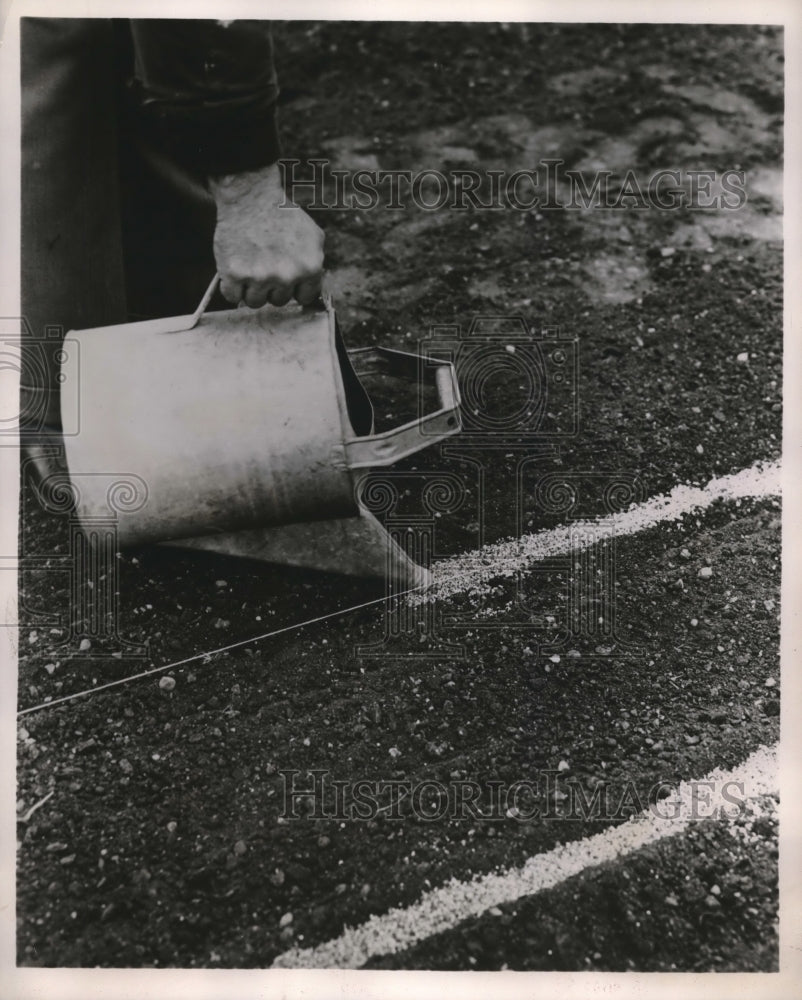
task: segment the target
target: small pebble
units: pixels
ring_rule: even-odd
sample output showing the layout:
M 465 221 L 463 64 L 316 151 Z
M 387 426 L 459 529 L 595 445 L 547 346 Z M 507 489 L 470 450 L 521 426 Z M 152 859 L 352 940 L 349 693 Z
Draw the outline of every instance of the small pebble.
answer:
M 516 348 L 513 344 L 509 344 L 505 346 L 505 348 L 506 352 L 512 354 L 516 353 Z
M 703 454 L 704 450 L 702 444 L 698 444 L 696 447 L 696 452 L 699 454 Z
M 706 566 L 699 569 L 698 576 L 701 578 L 706 579 L 712 577 L 713 571 L 711 567 Z
M 79 648 L 80 651 L 88 651 L 91 647 L 91 641 L 87 638 L 83 638 L 80 643 Z
M 293 921 L 293 915 L 291 912 L 287 912 L 281 917 L 280 922 L 280 927 L 284 928 L 290 925 Z
M 238 856 L 244 855 L 247 851 L 247 846 L 245 842 L 239 839 L 234 846 L 234 854 Z
M 737 355 L 736 360 L 740 363 L 747 363 L 749 359 L 748 352 L 742 352 Z
M 226 580 L 220 579 L 215 582 L 216 587 L 221 589 L 227 587 L 228 585 Z
M 561 760 L 558 764 L 557 768 L 558 772 L 562 772 L 570 770 L 570 765 L 566 760 Z
M 662 257 L 667 258 L 673 256 L 676 252 L 676 248 L 669 246 L 665 246 L 667 247 L 662 247 L 660 252 Z
M 765 682 L 765 686 L 770 688 L 776 686 L 776 680 L 772 677 L 768 677 Z
M 161 690 L 168 692 L 174 690 L 176 686 L 176 682 L 174 678 L 170 676 L 163 676 L 159 682 L 159 686 Z
M 683 548 L 680 552 L 680 556 L 684 559 L 688 559 L 691 558 L 691 554 L 689 550 L 687 548 Z
M 173 821 L 167 822 L 167 829 L 170 834 L 175 833 L 177 829 L 177 822 Z

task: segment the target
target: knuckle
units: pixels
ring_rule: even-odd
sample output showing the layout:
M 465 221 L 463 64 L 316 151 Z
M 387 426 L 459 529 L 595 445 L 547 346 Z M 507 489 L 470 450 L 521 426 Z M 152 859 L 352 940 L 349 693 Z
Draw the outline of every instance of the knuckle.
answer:
M 277 289 L 282 289 L 293 284 L 297 277 L 297 268 L 287 262 L 283 262 L 276 266 L 273 275 L 273 283 Z
M 324 262 L 324 256 L 322 248 L 306 254 L 298 261 L 295 271 L 295 276 L 296 280 L 318 279 L 322 273 Z
M 249 269 L 245 261 L 239 258 L 235 258 L 225 263 L 223 274 L 224 278 L 235 283 L 240 283 L 247 280 L 249 276 Z

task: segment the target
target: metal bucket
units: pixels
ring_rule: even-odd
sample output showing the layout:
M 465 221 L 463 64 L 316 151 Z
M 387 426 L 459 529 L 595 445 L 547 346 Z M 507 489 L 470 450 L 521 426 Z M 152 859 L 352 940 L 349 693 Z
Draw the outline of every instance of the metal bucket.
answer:
M 243 529 L 356 517 L 360 512 L 355 490 L 357 470 L 386 465 L 460 431 L 459 394 L 453 366 L 382 348 L 346 351 L 338 334 L 332 304 L 315 311 L 292 308 L 204 312 L 214 287 L 214 281 L 194 315 L 71 332 L 79 347 L 65 360 L 62 375 L 79 381 L 80 424 L 78 434 L 65 436 L 64 442 L 77 515 L 83 523 L 114 514 L 120 546 L 227 533 Z M 373 434 L 372 406 L 357 374 L 371 371 L 417 380 L 427 371 L 437 387 L 439 407 L 435 412 L 385 433 Z M 131 484 L 128 495 L 110 511 L 109 474 Z

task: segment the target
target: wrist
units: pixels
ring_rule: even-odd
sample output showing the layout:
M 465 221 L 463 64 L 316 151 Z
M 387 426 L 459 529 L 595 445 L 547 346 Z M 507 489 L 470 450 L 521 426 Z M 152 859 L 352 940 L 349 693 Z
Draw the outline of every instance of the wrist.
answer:
M 258 198 L 260 201 L 268 199 L 277 203 L 283 201 L 284 197 L 281 174 L 278 162 L 255 170 L 216 176 L 208 178 L 208 186 L 218 207 L 223 207 L 240 202 L 244 199 Z

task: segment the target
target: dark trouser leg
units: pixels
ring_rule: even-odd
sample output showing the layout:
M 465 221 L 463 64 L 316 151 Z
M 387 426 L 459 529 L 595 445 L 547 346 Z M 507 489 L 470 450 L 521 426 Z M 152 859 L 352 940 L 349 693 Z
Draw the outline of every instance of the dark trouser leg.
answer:
M 120 228 L 116 111 L 118 97 L 112 25 L 107 19 L 22 18 L 21 31 L 22 105 L 22 214 L 21 295 L 23 315 L 28 325 L 22 360 L 21 424 L 28 434 L 44 427 L 59 428 L 58 351 L 65 331 L 125 321 L 126 310 Z
M 200 178 L 192 175 L 151 144 L 135 125 L 123 128 L 121 148 L 122 207 L 122 230 L 129 315 L 132 320 L 193 313 L 215 272 L 213 240 L 216 213 L 213 200 Z
M 154 149 L 126 109 L 123 85 L 130 72 L 131 54 L 126 48 L 127 23 L 98 19 L 23 18 L 21 32 L 22 100 L 22 312 L 28 326 L 23 336 L 20 423 L 28 468 L 40 482 L 54 471 L 61 471 L 60 394 L 65 398 L 64 433 L 74 433 L 91 414 L 78 414 L 81 397 L 60 388 L 58 376 L 65 331 L 121 323 L 130 319 L 192 312 L 214 272 L 212 241 L 215 216 L 213 202 L 203 185 Z

